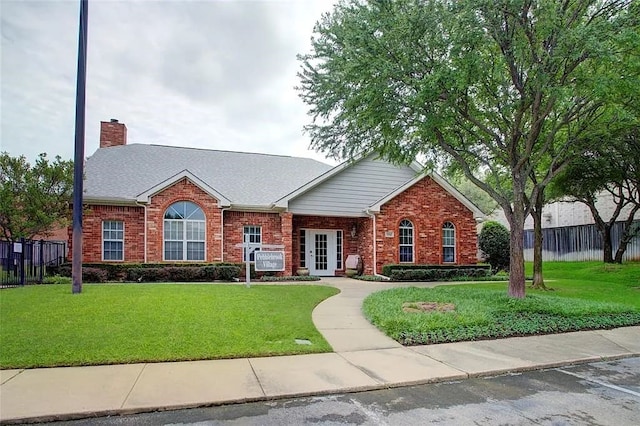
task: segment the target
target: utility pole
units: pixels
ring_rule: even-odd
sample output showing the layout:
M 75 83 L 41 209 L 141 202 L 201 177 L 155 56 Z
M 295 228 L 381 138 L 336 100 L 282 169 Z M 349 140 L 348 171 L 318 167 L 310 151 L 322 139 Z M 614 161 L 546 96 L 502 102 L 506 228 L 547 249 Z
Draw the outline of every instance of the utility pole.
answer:
M 72 293 L 77 294 L 82 292 L 82 220 L 83 198 L 83 178 L 85 131 L 85 113 L 87 46 L 88 0 L 80 0 L 80 14 L 78 48 L 77 77 L 75 131 L 74 180 L 73 205 L 72 263 Z

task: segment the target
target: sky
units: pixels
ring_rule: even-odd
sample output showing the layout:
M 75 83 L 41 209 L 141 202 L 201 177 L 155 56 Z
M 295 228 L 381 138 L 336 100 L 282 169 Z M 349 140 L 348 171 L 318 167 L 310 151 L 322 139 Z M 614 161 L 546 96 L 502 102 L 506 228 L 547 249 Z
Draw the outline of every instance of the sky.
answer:
M 88 11 L 85 158 L 98 150 L 100 121 L 118 120 L 127 126 L 128 143 L 154 144 L 308 157 L 330 164 L 337 164 L 324 154 L 309 150 L 310 138 L 302 130 L 309 122 L 308 109 L 294 88 L 299 82 L 296 74 L 300 67 L 295 55 L 309 51 L 313 26 L 332 6 L 333 0 L 89 0 Z M 0 0 L 1 42 L 0 150 L 15 156 L 23 155 L 32 163 L 42 151 L 52 158 L 59 154 L 64 160 L 74 158 L 75 114 L 79 12 L 80 0 Z

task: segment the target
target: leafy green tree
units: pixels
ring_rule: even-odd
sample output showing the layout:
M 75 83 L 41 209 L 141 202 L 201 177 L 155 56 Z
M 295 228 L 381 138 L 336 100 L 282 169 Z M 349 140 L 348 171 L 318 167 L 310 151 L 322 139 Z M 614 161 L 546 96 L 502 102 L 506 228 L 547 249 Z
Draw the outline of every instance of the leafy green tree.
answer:
M 314 121 L 305 128 L 312 138 L 311 147 L 338 157 L 351 157 L 370 150 L 398 163 L 409 162 L 421 154 L 432 162 L 455 164 L 469 180 L 489 194 L 503 209 L 511 228 L 510 297 L 525 297 L 523 224 L 539 194 L 573 157 L 583 151 L 581 135 L 602 122 L 602 111 L 618 102 L 625 92 L 639 92 L 640 78 L 635 67 L 640 48 L 636 2 L 608 0 L 469 0 L 465 1 L 421 0 L 374 1 L 342 0 L 315 25 L 311 53 L 298 56 L 301 62 L 299 91 Z M 611 125 L 638 118 L 621 113 Z
M 485 192 L 479 188 L 463 175 L 457 175 L 455 176 L 447 176 L 451 184 L 462 194 L 481 210 L 483 213 L 488 214 L 492 213 L 498 206 L 496 202 Z
M 597 228 L 603 240 L 603 259 L 605 263 L 622 263 L 622 259 L 629 243 L 634 237 L 640 234 L 640 229 L 633 224 L 640 207 L 640 127 L 633 127 L 617 134 L 610 135 L 605 144 L 594 144 L 595 149 L 589 150 L 574 159 L 552 184 L 551 189 L 556 196 L 583 203 L 590 209 Z M 597 202 L 600 194 L 609 195 L 615 207 L 610 217 L 606 219 L 598 209 Z M 614 257 L 613 252 L 612 231 L 614 224 L 621 219 L 623 223 L 623 231 Z
M 509 244 L 510 246 L 510 239 L 509 230 L 503 225 L 495 221 L 489 221 L 484 223 L 479 236 L 479 247 L 485 257 L 486 262 L 490 264 L 494 272 L 503 270 L 505 271 L 509 269 L 510 253 Z
M 48 160 L 45 153 L 40 154 L 34 165 L 29 164 L 24 156 L 12 157 L 4 151 L 0 156 L 0 231 L 5 239 L 13 241 L 22 237 L 29 239 L 37 235 L 46 235 L 52 231 L 55 226 L 64 225 L 68 219 L 73 186 L 73 161 L 63 161 L 58 155 L 53 163 Z

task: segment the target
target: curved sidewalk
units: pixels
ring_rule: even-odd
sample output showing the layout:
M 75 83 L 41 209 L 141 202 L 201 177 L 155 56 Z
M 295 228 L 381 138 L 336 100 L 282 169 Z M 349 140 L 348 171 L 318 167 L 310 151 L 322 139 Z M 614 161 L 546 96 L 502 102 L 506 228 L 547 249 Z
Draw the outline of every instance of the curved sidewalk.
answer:
M 413 384 L 464 379 L 469 377 L 552 367 L 574 363 L 596 361 L 640 355 L 640 327 L 493 340 L 410 347 L 405 348 L 387 337 L 366 321 L 361 311 L 362 300 L 372 292 L 404 284 L 371 283 L 332 277 L 320 283 L 340 288 L 341 293 L 322 302 L 313 312 L 313 322 L 336 352 L 322 354 L 184 362 L 15 370 L 0 370 L 0 423 L 79 418 L 263 400 L 279 398 L 386 388 Z

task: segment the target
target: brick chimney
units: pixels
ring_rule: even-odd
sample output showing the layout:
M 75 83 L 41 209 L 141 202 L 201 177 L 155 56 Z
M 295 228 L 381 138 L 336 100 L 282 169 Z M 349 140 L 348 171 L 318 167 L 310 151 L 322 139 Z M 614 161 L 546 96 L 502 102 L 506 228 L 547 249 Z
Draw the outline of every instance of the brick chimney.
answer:
M 100 148 L 107 148 L 109 147 L 126 145 L 127 141 L 127 129 L 124 123 L 119 123 L 117 119 L 111 119 L 109 122 L 101 121 L 100 136 Z

